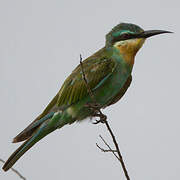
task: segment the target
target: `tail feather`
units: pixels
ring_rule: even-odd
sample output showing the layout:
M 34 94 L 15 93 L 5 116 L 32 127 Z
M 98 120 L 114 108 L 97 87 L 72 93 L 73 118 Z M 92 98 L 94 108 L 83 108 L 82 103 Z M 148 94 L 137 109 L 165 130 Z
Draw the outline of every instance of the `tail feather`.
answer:
M 32 135 L 40 125 L 48 119 L 52 118 L 54 114 L 54 112 L 50 112 L 52 113 L 49 113 L 43 117 L 39 119 L 39 117 L 36 118 L 35 121 L 34 121 L 27 127 L 14 138 L 13 137 L 13 141 L 11 142 L 15 143 L 26 140 L 27 139 L 32 136 Z
M 59 113 L 57 114 L 55 114 L 52 119 L 49 119 L 41 124 L 38 129 L 34 132 L 32 136 L 19 147 L 9 158 L 4 165 L 2 169 L 5 171 L 9 170 L 23 154 L 27 151 L 36 143 L 48 134 L 56 129 L 57 129 L 56 123 L 57 125 L 59 120 L 61 116 L 61 114 Z

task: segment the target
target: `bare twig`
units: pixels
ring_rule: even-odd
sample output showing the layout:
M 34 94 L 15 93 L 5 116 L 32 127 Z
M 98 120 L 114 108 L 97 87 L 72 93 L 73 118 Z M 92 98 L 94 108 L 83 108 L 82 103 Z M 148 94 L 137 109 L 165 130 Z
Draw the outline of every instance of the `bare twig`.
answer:
M 101 106 L 97 106 L 96 101 L 96 100 L 92 91 L 88 84 L 88 81 L 87 81 L 83 67 L 82 57 L 80 54 L 80 63 L 82 71 L 82 75 L 86 85 L 87 89 L 92 100 L 95 105 L 96 103 L 96 108 L 95 106 L 90 104 L 88 105 L 90 109 L 94 109 L 95 111 L 95 112 L 99 111 L 98 112 L 97 114 L 96 112 L 94 116 L 96 117 L 96 116 L 100 118 L 100 120 L 93 124 L 103 123 L 105 124 L 112 138 L 114 144 L 116 148 L 116 153 L 117 151 L 118 157 L 115 152 L 102 137 L 101 135 L 100 137 L 102 140 L 106 145 L 109 149 L 109 151 L 113 153 L 114 155 L 119 161 L 120 162 L 123 169 L 123 171 L 127 180 L 130 180 L 130 178 L 124 162 L 119 148 L 118 144 L 114 135 L 109 125 L 107 120 L 107 116 L 102 113 L 101 110 Z M 98 148 L 102 150 L 102 148 L 101 148 L 96 144 L 98 147 Z
M 113 142 L 115 146 L 119 157 L 119 161 L 120 161 L 125 175 L 127 180 L 130 180 L 130 178 L 128 174 L 128 172 L 126 168 L 125 164 L 123 160 L 123 158 L 120 151 L 118 144 L 114 135 L 108 123 L 108 121 L 105 121 L 106 126 L 109 132 L 110 133 L 113 140 Z
M 95 102 L 95 100 L 94 95 L 89 86 L 86 78 L 84 70 L 82 61 L 82 57 L 80 53 L 80 62 L 82 73 L 83 78 L 85 82 L 87 90 L 88 90 L 88 92 L 90 95 L 93 101 Z
M 101 147 L 96 143 L 96 146 L 103 152 L 117 152 L 117 150 L 108 149 L 104 149 Z
M 112 152 L 117 159 L 120 160 L 118 156 L 117 156 L 115 152 L 117 152 L 117 150 L 112 150 L 112 149 L 109 145 L 104 139 L 100 134 L 99 136 L 107 147 L 110 149 L 106 150 L 102 148 L 96 143 L 96 146 L 103 152 Z
M 101 109 L 101 106 L 96 103 L 96 100 L 92 91 L 90 87 L 89 86 L 88 82 L 86 78 L 83 66 L 82 57 L 80 53 L 80 63 L 82 72 L 82 76 L 84 80 L 89 94 L 93 102 L 92 104 L 88 104 L 87 107 L 96 111 L 98 111 L 99 114 L 95 113 L 95 116 L 100 118 L 100 120 L 95 122 L 94 124 L 97 124 L 101 122 L 101 123 L 105 123 L 103 122 L 106 121 L 107 118 L 106 115 L 103 114 L 100 109 Z
M 21 179 L 26 180 L 26 178 L 24 176 L 23 177 L 19 171 L 13 168 L 10 169 L 21 178 Z M 0 159 L 1 162 L 5 163 L 6 162 L 2 159 Z

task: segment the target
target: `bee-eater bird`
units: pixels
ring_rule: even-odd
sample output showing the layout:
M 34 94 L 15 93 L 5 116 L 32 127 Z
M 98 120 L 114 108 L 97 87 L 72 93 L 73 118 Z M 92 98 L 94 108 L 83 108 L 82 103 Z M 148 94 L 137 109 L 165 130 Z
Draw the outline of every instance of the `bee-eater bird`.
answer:
M 100 108 L 104 108 L 113 104 L 120 100 L 127 90 L 131 83 L 132 79 L 131 73 L 134 63 L 135 55 L 142 46 L 147 38 L 156 35 L 164 33 L 170 33 L 169 31 L 157 30 L 153 30 L 145 31 L 137 25 L 133 24 L 121 23 L 114 27 L 106 36 L 106 41 L 105 46 L 94 54 L 83 61 L 83 70 L 81 65 L 78 65 L 66 80 L 56 95 L 41 114 L 27 127 L 13 139 L 13 143 L 20 142 L 26 140 L 9 158 L 3 166 L 3 170 L 6 171 L 14 165 L 18 159 L 36 143 L 48 134 L 57 129 L 62 127 L 67 124 L 71 124 L 76 121 L 80 121 L 88 117 L 92 117 L 94 114 L 93 110 L 86 105 L 93 102 L 92 98 L 88 92 L 87 85 L 83 77 L 83 71 L 89 87 L 93 93 L 93 96 Z

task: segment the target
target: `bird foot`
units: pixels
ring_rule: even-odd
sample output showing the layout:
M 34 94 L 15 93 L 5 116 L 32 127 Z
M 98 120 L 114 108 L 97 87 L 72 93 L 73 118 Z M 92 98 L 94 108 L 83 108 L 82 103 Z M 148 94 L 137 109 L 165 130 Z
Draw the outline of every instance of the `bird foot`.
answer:
M 103 114 L 100 110 L 102 107 L 100 104 L 96 103 L 89 103 L 84 106 L 87 107 L 91 110 L 92 110 L 93 113 L 92 113 L 91 117 L 99 117 L 99 120 L 95 120 L 95 122 L 93 122 L 93 124 L 104 123 L 106 122 L 107 116 Z
M 99 117 L 101 119 L 98 120 L 94 120 L 96 121 L 92 123 L 94 124 L 105 123 L 107 118 L 107 116 L 103 114 L 101 114 L 97 113 L 92 116 L 94 117 Z

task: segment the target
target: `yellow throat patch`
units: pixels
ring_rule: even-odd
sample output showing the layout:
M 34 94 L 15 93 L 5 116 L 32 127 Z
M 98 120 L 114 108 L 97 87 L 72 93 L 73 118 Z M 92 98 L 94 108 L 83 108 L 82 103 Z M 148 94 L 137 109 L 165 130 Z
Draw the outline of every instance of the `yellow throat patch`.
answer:
M 132 39 L 116 42 L 114 45 L 115 48 L 119 50 L 119 52 L 123 57 L 124 60 L 129 64 L 133 65 L 134 63 L 134 58 L 139 49 L 141 48 L 145 41 L 145 39 L 143 38 L 139 38 L 135 39 Z

